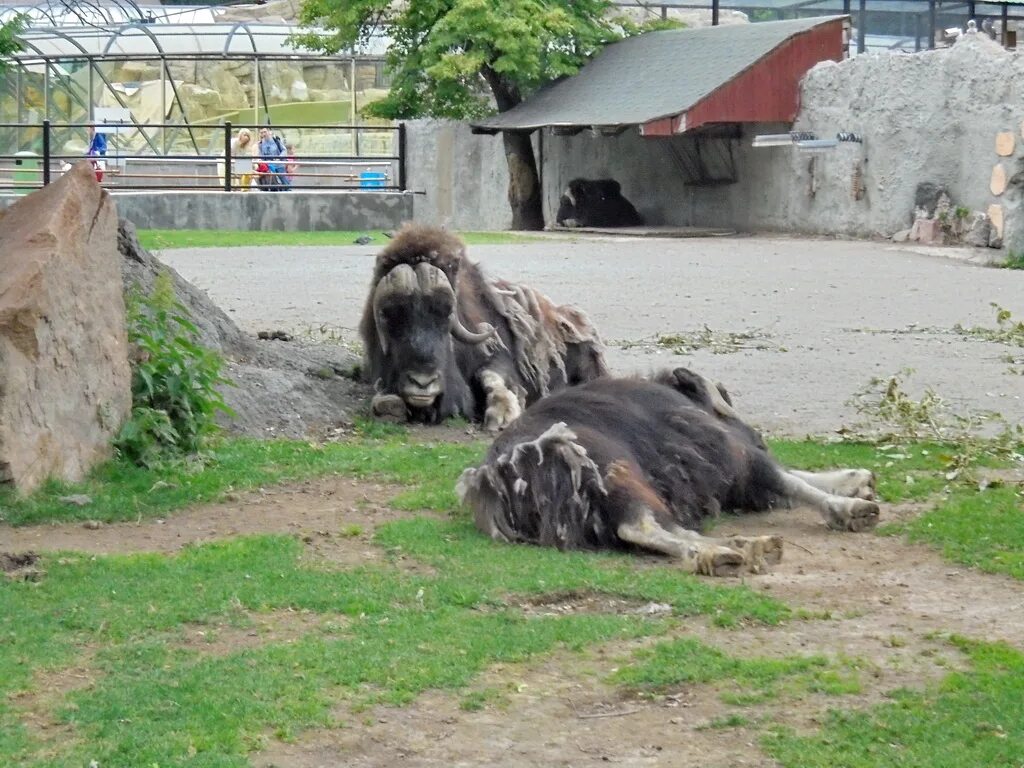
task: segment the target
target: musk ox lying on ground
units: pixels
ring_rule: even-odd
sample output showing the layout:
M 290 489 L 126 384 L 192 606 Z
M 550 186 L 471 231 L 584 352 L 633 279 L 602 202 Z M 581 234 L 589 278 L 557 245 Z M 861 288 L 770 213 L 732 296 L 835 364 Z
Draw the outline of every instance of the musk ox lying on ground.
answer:
M 570 181 L 560 200 L 559 208 L 556 214 L 556 224 L 567 227 L 617 227 L 642 225 L 644 221 L 636 209 L 622 194 L 620 183 L 612 179 L 601 179 L 593 180 L 577 178 Z
M 860 532 L 875 527 L 880 509 L 874 501 L 874 479 L 870 470 L 856 469 L 811 473 L 784 469 L 769 453 L 760 435 L 737 415 L 725 390 L 687 369 L 679 368 L 644 380 L 606 377 L 553 395 L 528 408 L 492 445 L 482 466 L 465 470 L 456 487 L 461 500 L 473 510 L 478 529 L 498 540 L 554 546 L 562 549 L 635 547 L 676 557 L 687 571 L 716 576 L 758 571 L 782 558 L 782 538 L 775 536 L 712 538 L 696 533 L 703 521 L 723 511 L 759 511 L 802 503 L 815 507 L 831 529 Z
M 518 417 L 524 407 L 556 389 L 590 380 L 607 372 L 602 343 L 586 315 L 575 306 L 555 306 L 547 297 L 526 286 L 487 278 L 478 266 L 467 259 L 463 242 L 442 229 L 410 224 L 401 230 L 377 257 L 372 282 L 359 330 L 364 346 L 364 375 L 379 390 L 372 403 L 373 414 L 434 423 L 456 414 L 482 423 L 490 430 L 501 429 Z

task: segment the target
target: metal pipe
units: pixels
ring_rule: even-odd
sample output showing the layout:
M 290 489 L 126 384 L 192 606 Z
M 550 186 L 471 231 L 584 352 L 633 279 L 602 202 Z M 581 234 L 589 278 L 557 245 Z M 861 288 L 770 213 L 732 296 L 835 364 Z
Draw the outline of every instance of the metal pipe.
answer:
M 402 191 L 406 191 L 406 123 L 399 123 L 398 130 L 398 186 Z
M 859 55 L 866 51 L 866 0 L 859 0 L 858 25 L 858 38 L 857 43 Z
M 931 50 L 935 48 L 936 21 L 936 0 L 928 0 L 928 12 L 929 26 L 928 35 L 929 33 L 928 49 Z
M 225 165 L 224 176 L 224 187 L 225 191 L 230 192 L 232 187 L 232 124 L 230 121 L 225 121 L 224 126 Z
M 42 125 L 42 141 L 43 163 L 43 186 L 48 185 L 51 179 L 50 156 L 51 147 L 50 144 L 50 120 L 44 119 Z

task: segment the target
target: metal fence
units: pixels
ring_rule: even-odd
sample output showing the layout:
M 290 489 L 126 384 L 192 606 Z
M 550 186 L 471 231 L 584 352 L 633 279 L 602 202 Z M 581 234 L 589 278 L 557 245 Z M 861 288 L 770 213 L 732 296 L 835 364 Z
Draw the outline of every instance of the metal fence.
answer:
M 0 123 L 0 130 L 16 131 L 20 136 L 16 146 L 30 146 L 34 149 L 0 155 L 0 192 L 27 192 L 49 184 L 79 161 L 90 161 L 102 186 L 116 190 L 307 191 L 334 190 L 401 191 L 406 190 L 405 145 L 405 125 L 383 126 L 240 125 L 229 122 L 214 127 L 165 123 L 57 123 L 45 120 L 39 123 Z M 137 141 L 119 141 L 120 135 L 133 136 L 159 130 L 189 131 L 192 135 L 192 144 L 208 149 L 191 154 L 163 154 L 122 150 L 121 145 L 133 146 Z M 386 147 L 390 151 L 358 153 L 350 155 L 304 151 L 303 144 L 316 145 L 315 137 L 321 136 L 328 145 L 339 133 L 351 134 L 353 146 Z M 93 125 L 108 137 L 106 154 L 96 155 L 55 149 L 58 142 L 69 143 L 68 137 L 86 136 Z M 260 149 L 260 132 L 265 130 L 286 149 L 280 156 L 273 140 Z M 239 134 L 245 129 L 252 137 L 245 149 L 239 150 Z M 298 145 L 286 138 L 291 130 L 304 138 Z

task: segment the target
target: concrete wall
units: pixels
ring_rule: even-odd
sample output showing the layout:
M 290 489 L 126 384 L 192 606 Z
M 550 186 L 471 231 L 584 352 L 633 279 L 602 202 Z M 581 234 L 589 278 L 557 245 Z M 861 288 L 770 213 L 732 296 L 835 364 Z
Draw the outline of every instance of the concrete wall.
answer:
M 789 131 L 787 124 L 746 126 L 740 139 L 731 141 L 739 183 L 716 186 L 689 186 L 673 158 L 692 138 L 644 139 L 631 129 L 615 137 L 584 133 L 567 138 L 546 134 L 534 142 L 542 161 L 546 221 L 553 223 L 559 196 L 571 177 L 613 177 L 620 181 L 624 193 L 652 223 L 863 236 L 889 236 L 911 225 L 916 186 L 923 181 L 944 184 L 950 189 L 954 204 L 985 212 L 992 203 L 1003 206 L 1005 247 L 1024 253 L 1024 53 L 1009 52 L 980 35 L 966 36 L 953 47 L 914 54 L 872 54 L 814 67 L 802 82 L 801 112 L 793 128 L 832 138 L 839 131 L 853 131 L 864 137 L 864 144 L 844 143 L 832 151 L 812 153 L 785 147 L 753 149 L 753 135 Z M 419 120 L 409 125 L 409 188 L 426 194 L 416 196 L 416 219 L 444 223 L 459 229 L 504 229 L 512 220 L 506 199 L 507 173 L 500 138 L 472 135 L 464 124 Z M 1017 136 L 1013 156 L 1000 158 L 994 152 L 995 135 L 1010 130 Z M 1005 193 L 995 197 L 988 188 L 995 163 L 1002 163 L 1010 182 Z
M 317 230 L 387 230 L 396 228 L 413 217 L 413 203 L 411 194 L 392 192 L 213 192 L 166 191 L 162 192 L 126 192 L 113 194 L 119 215 L 132 221 L 138 228 L 178 229 L 312 231 Z M 18 198 L 11 195 L 2 195 L 0 199 L 0 210 Z
M 742 139 L 732 142 L 738 176 L 737 184 L 708 187 L 686 186 L 672 160 L 671 145 L 680 149 L 689 138 L 646 139 L 631 130 L 613 138 L 584 134 L 546 138 L 545 192 L 546 214 L 551 222 L 560 192 L 570 178 L 612 176 L 620 181 L 624 193 L 652 223 L 887 237 L 911 225 L 916 186 L 926 181 L 947 185 L 955 203 L 984 213 L 992 203 L 1004 206 L 1006 246 L 1024 250 L 1024 55 L 1008 52 L 979 34 L 949 48 L 909 55 L 864 55 L 840 63 L 824 62 L 810 71 L 802 84 L 802 108 L 794 129 L 812 131 L 825 139 L 842 130 L 862 135 L 864 144 L 844 143 L 834 150 L 811 153 L 788 147 L 752 148 L 752 135 L 788 131 L 785 125 L 745 126 Z M 1002 162 L 1011 181 L 1008 190 L 997 198 L 988 189 L 995 163 Z M 1013 131 L 1017 146 L 1012 157 L 996 157 L 995 138 L 998 131 Z
M 452 121 L 432 120 L 415 120 L 407 123 L 406 148 L 407 189 L 415 193 L 415 220 L 424 223 L 443 224 L 453 229 L 468 230 L 504 230 L 511 226 L 512 217 L 507 197 L 508 173 L 501 136 L 473 135 L 466 124 Z

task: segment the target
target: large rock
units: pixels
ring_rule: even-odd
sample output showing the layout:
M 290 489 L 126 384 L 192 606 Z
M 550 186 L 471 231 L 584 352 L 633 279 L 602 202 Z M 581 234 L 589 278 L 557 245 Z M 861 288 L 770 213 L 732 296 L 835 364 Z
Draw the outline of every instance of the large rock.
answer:
M 99 187 L 89 163 L 81 162 L 56 182 L 18 201 L 0 218 L 0 480 L 28 493 L 49 477 L 70 481 L 81 480 L 90 468 L 111 455 L 111 440 L 131 410 L 131 382 L 117 242 L 118 218 L 110 195 Z

